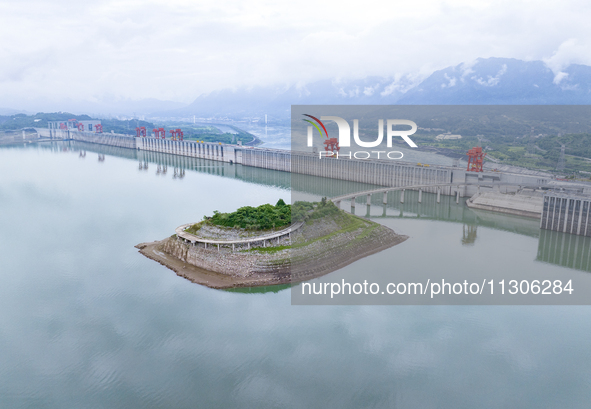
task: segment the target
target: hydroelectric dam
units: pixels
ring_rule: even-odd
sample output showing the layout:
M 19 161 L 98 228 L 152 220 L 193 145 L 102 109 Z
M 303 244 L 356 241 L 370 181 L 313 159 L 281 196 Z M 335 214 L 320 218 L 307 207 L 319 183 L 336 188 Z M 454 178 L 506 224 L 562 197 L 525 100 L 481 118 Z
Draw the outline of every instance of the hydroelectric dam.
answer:
M 294 151 L 209 142 L 176 140 L 146 136 L 137 137 L 118 134 L 69 130 L 65 132 L 53 131 L 50 136 L 57 139 L 77 141 L 107 146 L 137 150 L 138 157 L 149 161 L 151 155 L 167 154 L 180 158 L 196 158 L 242 165 L 248 167 L 319 177 L 327 181 L 338 180 L 362 183 L 386 188 L 370 192 L 362 192 L 334 198 L 339 205 L 342 200 L 352 199 L 352 208 L 356 200 L 366 196 L 369 205 L 371 194 L 401 188 L 403 201 L 405 190 L 418 190 L 420 204 L 422 193 L 435 193 L 439 201 L 440 195 L 453 196 L 457 204 L 463 198 L 473 198 L 487 192 L 515 194 L 523 189 L 542 190 L 568 189 L 575 195 L 564 206 L 576 206 L 575 213 L 581 213 L 577 220 L 568 222 L 577 224 L 577 229 L 568 228 L 572 234 L 591 235 L 591 228 L 579 228 L 582 213 L 588 213 L 589 206 L 588 189 L 554 180 L 552 175 L 535 171 L 516 173 L 492 171 L 474 172 L 459 167 L 413 163 L 391 159 L 359 159 L 344 157 L 338 159 L 312 152 Z M 539 225 L 543 229 L 565 231 L 564 224 L 543 222 Z M 533 216 L 547 220 L 548 199 L 545 199 L 543 216 L 538 213 Z
M 320 159 L 318 153 L 293 151 L 218 143 L 174 140 L 151 137 L 136 137 L 117 134 L 72 131 L 68 133 L 68 139 L 89 143 L 135 149 L 146 153 L 154 152 L 219 161 L 247 166 L 314 176 L 325 178 L 350 181 L 389 187 L 434 185 L 434 188 L 424 187 L 422 191 L 462 197 L 471 196 L 477 192 L 476 185 L 480 185 L 483 190 L 490 184 L 490 189 L 499 184 L 519 186 L 543 186 L 551 181 L 551 176 L 540 172 L 533 172 L 529 174 L 523 174 L 500 172 L 470 172 L 458 167 L 435 165 L 424 165 L 389 159 L 356 159 L 342 158 L 338 159 L 324 156 Z M 446 185 L 437 190 L 436 185 Z

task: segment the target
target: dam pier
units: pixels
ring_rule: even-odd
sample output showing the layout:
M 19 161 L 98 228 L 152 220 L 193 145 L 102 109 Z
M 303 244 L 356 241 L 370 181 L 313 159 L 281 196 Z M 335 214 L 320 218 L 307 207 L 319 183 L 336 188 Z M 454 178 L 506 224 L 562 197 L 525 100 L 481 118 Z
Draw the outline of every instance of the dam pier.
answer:
M 541 172 L 522 173 L 492 172 L 471 172 L 459 167 L 415 164 L 400 160 L 376 159 L 357 159 L 322 157 L 315 153 L 207 142 L 170 140 L 151 137 L 137 137 L 115 134 L 73 131 L 68 133 L 69 139 L 89 143 L 133 149 L 146 152 L 155 152 L 224 162 L 228 163 L 332 179 L 343 180 L 389 187 L 409 186 L 409 190 L 418 185 L 424 186 L 421 190 L 425 192 L 456 196 L 460 198 L 476 194 L 478 184 L 484 189 L 488 186 L 498 185 L 515 186 L 514 192 L 519 185 L 540 186 L 547 184 L 552 180 L 551 175 Z
M 139 156 L 152 153 L 211 160 L 257 168 L 318 177 L 329 180 L 341 180 L 378 186 L 382 188 L 350 194 L 332 199 L 339 207 L 342 200 L 351 200 L 351 208 L 354 212 L 356 200 L 365 196 L 367 206 L 371 203 L 372 195 L 383 195 L 383 203 L 387 202 L 388 191 L 400 191 L 399 202 L 404 203 L 406 190 L 418 191 L 418 203 L 421 203 L 423 193 L 432 193 L 437 195 L 437 203 L 441 202 L 441 195 L 453 196 L 457 204 L 466 197 L 468 206 L 487 210 L 498 211 L 541 219 L 540 228 L 591 236 L 591 228 L 586 228 L 591 201 L 591 189 L 564 182 L 556 181 L 552 175 L 544 172 L 524 169 L 521 173 L 490 171 L 473 172 L 456 166 L 428 165 L 411 163 L 400 160 L 376 159 L 335 158 L 315 152 L 305 152 L 198 141 L 164 139 L 148 136 L 131 136 L 118 134 L 75 130 L 44 129 L 38 130 L 39 136 L 54 139 L 71 140 L 95 144 L 136 150 Z M 518 207 L 506 201 L 526 188 L 541 195 L 539 201 L 534 197 L 526 204 L 522 199 Z M 561 191 L 559 199 L 556 195 L 557 190 Z

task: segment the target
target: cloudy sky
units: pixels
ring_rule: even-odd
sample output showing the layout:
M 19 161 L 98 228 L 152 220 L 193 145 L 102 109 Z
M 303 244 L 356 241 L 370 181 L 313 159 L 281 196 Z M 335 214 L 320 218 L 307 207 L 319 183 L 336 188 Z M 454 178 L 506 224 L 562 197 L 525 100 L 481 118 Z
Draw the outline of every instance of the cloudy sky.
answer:
M 291 2 L 215 0 L 98 1 L 21 0 L 0 2 L 0 107 L 24 109 L 55 108 L 60 101 L 138 99 L 151 98 L 189 103 L 200 94 L 223 88 L 273 84 L 298 84 L 320 79 L 359 78 L 370 75 L 391 76 L 410 73 L 420 79 L 437 69 L 482 57 L 510 57 L 528 60 L 544 60 L 556 72 L 570 63 L 591 64 L 591 24 L 591 3 L 583 1 L 440 1 L 424 0 L 402 1 L 303 1 Z

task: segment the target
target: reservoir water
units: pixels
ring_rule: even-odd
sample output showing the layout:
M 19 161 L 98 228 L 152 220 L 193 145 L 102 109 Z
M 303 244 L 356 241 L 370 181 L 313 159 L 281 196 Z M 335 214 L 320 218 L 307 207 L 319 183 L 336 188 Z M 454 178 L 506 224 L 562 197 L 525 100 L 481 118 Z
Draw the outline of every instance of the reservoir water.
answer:
M 9 408 L 475 408 L 588 408 L 591 401 L 591 308 L 584 306 L 291 306 L 289 289 L 274 288 L 263 291 L 218 291 L 190 283 L 159 264 L 141 256 L 133 246 L 141 242 L 159 240 L 172 234 L 175 227 L 218 211 L 233 211 L 238 207 L 290 199 L 290 186 L 311 199 L 362 189 L 362 185 L 335 181 L 324 183 L 283 173 L 201 160 L 160 155 L 156 161 L 140 157 L 136 151 L 70 143 L 0 147 L 0 408 Z M 405 266 L 414 265 L 419 249 L 444 244 L 437 257 L 420 259 L 420 268 L 440 268 L 451 265 L 461 270 L 519 260 L 521 269 L 559 273 L 591 274 L 585 254 L 563 252 L 564 245 L 547 244 L 571 240 L 566 236 L 541 234 L 535 221 L 487 213 L 477 215 L 448 199 L 442 212 L 392 206 L 384 223 L 410 238 L 406 242 L 346 267 L 387 265 L 392 254 Z M 374 208 L 370 216 L 381 220 Z M 590 248 L 585 240 L 577 248 Z

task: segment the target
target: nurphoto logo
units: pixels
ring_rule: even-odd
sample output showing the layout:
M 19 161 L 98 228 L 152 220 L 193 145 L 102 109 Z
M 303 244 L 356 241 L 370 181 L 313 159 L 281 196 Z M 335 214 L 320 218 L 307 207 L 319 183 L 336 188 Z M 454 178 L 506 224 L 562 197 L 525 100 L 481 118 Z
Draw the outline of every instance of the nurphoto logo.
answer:
M 307 129 L 307 147 L 313 147 L 313 140 L 314 128 L 316 128 L 321 137 L 327 139 L 324 141 L 325 151 L 319 151 L 319 159 L 326 157 L 332 157 L 339 158 L 339 153 L 340 147 L 351 147 L 351 128 L 347 120 L 337 116 L 321 116 L 320 119 L 314 116 L 307 114 L 302 114 L 308 118 L 302 120 L 310 124 Z M 401 137 L 412 149 L 417 147 L 410 137 L 416 132 L 417 126 L 415 122 L 409 120 L 395 119 L 387 119 L 386 122 L 386 146 L 391 149 L 392 145 L 393 137 Z M 353 119 L 353 138 L 356 145 L 362 148 L 375 148 L 382 144 L 384 137 L 384 119 L 378 119 L 378 137 L 373 141 L 364 141 L 359 138 L 359 123 L 358 119 Z M 399 151 L 352 151 L 347 154 L 340 154 L 350 159 L 353 157 L 357 159 L 370 159 L 372 153 L 376 154 L 378 159 L 382 159 L 381 154 L 385 154 L 388 159 L 402 159 L 403 153 Z M 338 138 L 330 138 L 327 129 L 322 121 L 332 121 L 337 124 L 339 133 Z M 411 127 L 407 130 L 394 129 L 401 125 Z

